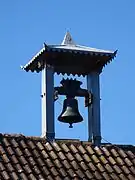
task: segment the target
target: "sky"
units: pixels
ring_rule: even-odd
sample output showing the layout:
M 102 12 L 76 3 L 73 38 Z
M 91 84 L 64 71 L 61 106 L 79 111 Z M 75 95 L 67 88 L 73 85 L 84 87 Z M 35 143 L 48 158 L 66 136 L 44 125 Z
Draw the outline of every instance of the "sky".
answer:
M 87 0 L 83 1 L 61 0 L 54 1 L 50 0 L 46 1 L 42 0 L 38 1 L 37 0 L 21 1 L 15 0 L 9 1 L 5 0 L 0 2 L 0 61 L 1 65 L 0 76 L 0 80 L 1 84 L 0 89 L 0 133 L 20 133 L 29 136 L 41 136 L 41 74 L 22 71 L 19 65 L 25 65 L 31 58 L 36 53 L 43 47 L 43 43 L 54 44 L 60 44 L 67 30 L 70 32 L 74 40 L 78 44 L 98 48 L 110 50 L 118 50 L 117 57 L 109 64 L 104 68 L 100 78 L 101 108 L 101 130 L 104 143 L 107 141 L 114 144 L 131 144 L 135 145 L 135 86 L 135 59 L 134 55 L 135 47 L 135 0 L 118 0 L 109 1 L 107 0 Z M 59 102 L 55 102 L 55 128 L 56 138 L 88 140 L 87 117 L 87 110 L 84 106 L 84 100 L 79 100 L 79 110 L 84 119 L 82 123 L 75 124 L 73 129 L 68 128 L 69 125 L 58 122 L 57 118 L 62 110 L 63 98 L 59 97 Z M 55 75 L 55 85 L 59 85 L 62 76 Z M 81 78 L 85 87 L 85 79 Z

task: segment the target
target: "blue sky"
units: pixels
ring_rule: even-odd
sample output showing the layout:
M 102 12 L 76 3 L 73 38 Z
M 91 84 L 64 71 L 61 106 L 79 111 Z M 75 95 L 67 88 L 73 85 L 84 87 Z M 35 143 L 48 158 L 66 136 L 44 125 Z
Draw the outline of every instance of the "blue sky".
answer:
M 103 49 L 114 50 L 118 49 L 118 54 L 116 58 L 112 63 L 105 67 L 100 77 L 101 89 L 101 115 L 102 137 L 112 143 L 123 144 L 135 144 L 135 127 L 135 92 L 135 59 L 134 55 L 135 47 L 135 1 L 117 0 L 109 1 L 105 0 L 101 1 L 96 0 L 94 1 L 90 0 L 80 1 L 75 0 L 61 1 L 42 1 L 44 0 L 36 1 L 19 1 L 15 0 L 11 1 L 4 0 L 0 6 L 0 58 L 1 66 L 0 75 L 1 79 L 0 98 L 0 119 L 1 121 L 0 132 L 5 133 L 20 133 L 31 136 L 41 136 L 41 101 L 40 97 L 41 91 L 41 74 L 23 72 L 20 68 L 20 65 L 24 65 L 41 48 L 44 42 L 51 44 L 60 44 L 67 30 L 69 30 L 75 42 L 79 44 Z M 73 129 L 69 129 L 67 124 L 59 123 L 56 118 L 56 138 L 74 138 L 83 140 L 87 140 L 87 110 L 84 108 L 83 101 L 81 101 L 80 110 L 85 119 L 83 123 L 75 125 Z M 58 103 L 56 103 L 56 116 L 61 112 L 62 106 Z M 55 76 L 55 84 L 59 84 L 61 77 Z

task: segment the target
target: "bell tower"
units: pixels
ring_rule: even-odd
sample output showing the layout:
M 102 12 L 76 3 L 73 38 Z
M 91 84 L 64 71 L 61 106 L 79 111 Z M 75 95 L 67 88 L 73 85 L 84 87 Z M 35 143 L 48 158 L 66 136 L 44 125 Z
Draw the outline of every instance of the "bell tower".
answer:
M 65 95 L 66 99 L 64 100 L 63 109 L 61 113 L 58 118 L 59 121 L 65 123 L 69 123 L 69 127 L 72 128 L 74 123 L 78 123 L 84 120 L 80 114 L 78 108 L 78 103 L 75 97 L 85 97 L 85 106 L 88 110 L 88 140 L 93 142 L 96 145 L 100 145 L 101 141 L 100 106 L 100 87 L 99 76 L 102 71 L 103 67 L 109 63 L 116 55 L 117 51 L 111 51 L 99 49 L 83 46 L 77 45 L 73 40 L 69 32 L 67 32 L 62 43 L 59 45 L 48 45 L 44 43 L 43 47 L 26 65 L 21 68 L 26 71 L 37 72 L 42 72 L 42 95 L 41 93 L 42 101 L 42 137 L 44 137 L 49 141 L 55 140 L 55 130 L 54 107 L 54 102 L 58 99 L 59 95 Z M 69 75 L 72 74 L 73 76 L 78 75 L 78 76 L 83 75 L 87 80 L 87 88 L 83 89 L 79 86 L 83 83 L 75 79 L 69 79 L 71 78 L 61 80 L 61 85 L 57 87 L 54 87 L 54 75 L 55 71 L 58 75 L 60 73 Z

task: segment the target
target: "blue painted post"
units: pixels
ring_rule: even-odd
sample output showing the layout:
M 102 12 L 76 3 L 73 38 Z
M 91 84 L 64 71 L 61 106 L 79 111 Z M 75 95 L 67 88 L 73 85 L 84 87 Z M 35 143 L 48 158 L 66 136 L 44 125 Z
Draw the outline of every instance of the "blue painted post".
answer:
M 49 66 L 50 65 L 45 65 L 45 67 L 42 71 L 42 103 L 42 137 L 44 137 L 49 141 L 53 140 L 55 137 L 55 133 L 54 110 L 54 74 L 53 67 Z
M 92 113 L 92 105 L 90 106 L 88 106 L 88 141 L 92 141 L 92 123 L 93 125 L 92 120 L 93 122 Z M 91 74 L 88 74 L 87 77 L 87 89 L 90 93 L 91 91 Z
M 100 114 L 100 87 L 99 72 L 92 72 L 91 75 L 91 90 L 93 95 L 93 99 L 92 110 L 93 111 L 92 114 L 93 118 L 92 116 L 92 126 L 93 138 L 94 144 L 98 146 L 99 145 L 101 144 L 101 129 Z

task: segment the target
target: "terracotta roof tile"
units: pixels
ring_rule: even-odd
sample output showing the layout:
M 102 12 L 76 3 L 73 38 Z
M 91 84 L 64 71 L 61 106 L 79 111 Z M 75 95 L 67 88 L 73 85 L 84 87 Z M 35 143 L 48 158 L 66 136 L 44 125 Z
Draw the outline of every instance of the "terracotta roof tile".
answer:
M 119 145 L 112 145 L 104 144 L 99 147 L 95 147 L 89 142 L 83 142 L 71 140 L 56 140 L 53 142 L 47 142 L 44 138 L 34 137 L 26 137 L 22 135 L 5 135 L 1 135 L 2 139 L 0 145 L 0 179 L 5 180 L 43 180 L 72 180 L 70 179 L 76 180 L 88 180 L 86 179 L 97 180 L 95 179 L 103 180 L 103 179 L 107 180 L 111 179 L 116 180 L 135 180 L 135 146 Z
M 36 150 L 38 149 L 34 149 L 32 152 L 32 155 L 33 153 L 34 157 L 39 158 L 40 157 L 40 153 Z
M 110 156 L 109 155 L 108 160 L 112 165 L 115 165 L 116 163 L 117 162 L 113 159 L 114 158 Z
M 57 180 L 61 180 L 61 178 L 62 177 L 58 176 L 54 178 Z M 70 180 L 68 178 L 64 178 L 64 180 Z
M 10 163 L 10 161 L 6 154 L 3 154 L 2 157 L 4 163 Z
M 91 157 L 94 162 L 95 163 L 99 163 L 100 161 L 97 157 L 96 155 L 92 155 Z
M 50 173 L 48 167 L 44 166 L 40 169 L 42 169 L 42 174 L 43 174 L 47 177 Z
M 57 143 L 53 142 L 52 145 L 56 152 L 57 151 L 58 152 L 62 150 L 61 148 Z
M 55 166 L 51 160 L 52 159 L 46 159 L 46 164 L 50 169 L 52 167 Z M 43 161 L 43 160 L 39 159 L 41 160 L 38 162 L 42 167 L 45 163 Z
M 94 152 L 91 146 L 87 146 L 86 148 L 89 154 L 92 155 L 94 154 Z
M 10 178 L 7 171 L 2 171 L 1 174 L 4 180 L 6 180 L 10 179 Z
M 66 169 L 70 169 L 71 168 L 71 164 L 68 164 L 70 163 L 66 160 L 62 161 L 62 162 Z
M 73 161 L 75 159 L 74 156 L 72 155 L 72 153 L 69 152 L 66 154 L 66 156 L 70 161 Z M 65 159 L 63 158 L 63 159 Z M 63 156 L 64 157 L 64 156 Z
M 124 166 L 124 161 L 121 157 L 117 157 L 116 160 L 117 163 L 122 166 L 123 164 Z M 127 164 L 130 164 L 131 162 L 127 160 Z M 126 157 L 126 159 L 127 159 L 127 158 Z
M 76 153 L 74 156 L 77 160 L 79 162 L 83 161 L 83 159 L 79 153 Z
M 27 176 L 23 173 L 20 173 L 20 176 L 18 173 L 18 175 L 20 178 L 20 180 L 23 179 L 24 180 L 28 180 Z
M 122 178 L 118 177 L 120 176 L 114 173 L 113 173 L 109 175 L 111 176 L 111 178 L 115 180 L 120 180 Z M 124 180 L 125 180 L 125 179 L 124 178 Z
M 104 172 L 105 170 L 105 169 L 101 163 L 98 163 L 97 166 L 100 172 Z
M 32 155 L 28 148 L 26 148 L 25 147 L 24 152 L 26 156 L 27 158 L 28 156 L 28 158 L 32 156 Z
M 86 162 L 89 162 L 87 163 L 91 162 L 91 159 L 89 155 L 86 154 L 82 155 L 82 156 Z
M 70 176 L 71 178 L 72 176 L 72 178 L 76 176 L 76 174 L 73 169 L 72 170 L 71 168 L 67 171 Z
M 78 153 L 78 151 L 76 147 L 72 144 L 71 143 L 70 148 L 73 154 L 74 152 L 74 154 Z
M 82 160 L 79 164 L 83 171 L 85 171 L 89 169 L 89 168 Z
M 114 157 L 119 157 L 119 155 L 117 151 L 113 148 L 114 149 L 110 149 L 112 150 L 110 151 Z
M 60 169 L 61 168 L 63 167 L 62 163 L 58 160 L 60 159 L 56 159 L 53 161 L 56 167 Z
M 103 147 L 102 149 L 105 156 L 110 157 L 111 157 L 111 154 L 110 153 L 106 147 Z
M 27 162 L 25 158 L 24 157 L 24 156 L 20 156 L 19 159 L 21 163 L 23 166 L 27 164 L 28 164 L 28 160 Z
M 128 180 L 128 177 L 123 174 L 121 174 L 119 175 L 120 179 L 124 180 L 122 179 L 127 180 Z
M 50 158 L 49 157 L 49 156 L 47 152 L 48 151 L 42 150 L 41 153 L 44 159 Z
M 8 163 L 4 166 L 6 166 L 6 168 L 9 172 L 13 172 L 14 170 L 13 166 L 9 163 Z
M 85 176 L 84 172 L 82 171 L 78 168 L 78 170 L 76 172 L 77 176 L 81 177 L 83 179 Z
M 110 178 L 109 174 L 107 172 L 103 172 L 102 175 L 104 179 L 109 180 Z
M 130 166 L 132 167 L 129 167 L 129 169 L 132 173 L 133 174 L 135 175 L 135 169 L 134 171 L 135 167 L 134 166 Z
M 94 178 L 94 175 L 88 170 L 87 169 L 85 173 L 87 178 L 92 179 Z
M 117 173 L 118 174 L 120 174 L 122 171 L 119 167 L 118 165 L 117 167 L 116 163 L 113 167 Z
M 47 180 L 54 180 L 54 179 L 50 174 L 47 178 L 46 176 Z
M 51 143 L 47 142 L 46 141 L 45 148 L 46 148 L 48 152 L 53 150 L 52 145 L 51 147 Z
M 133 176 L 130 174 L 127 176 L 129 180 L 134 180 L 135 178 L 135 176 Z
M 103 180 L 102 174 L 97 171 L 95 171 L 94 176 L 95 174 L 95 179 L 101 180 L 102 178 Z
M 99 158 L 99 159 L 103 164 L 107 164 L 108 162 L 108 160 L 103 156 L 105 155 L 101 155 Z
M 128 155 L 130 159 L 134 159 L 135 157 L 135 153 L 134 155 L 132 151 L 127 151 L 127 155 Z
M 55 167 L 51 167 L 50 169 L 51 173 L 53 176 L 57 176 L 59 174 L 56 169 Z
M 123 166 L 121 167 L 125 174 L 129 174 L 130 173 L 129 169 L 125 166 Z
M 99 156 L 100 156 L 104 153 L 100 150 L 100 148 L 96 146 L 94 149 L 96 154 Z M 90 148 L 92 152 L 92 148 L 89 147 L 89 150 Z M 94 152 L 93 151 L 93 153 L 94 153 Z
M 20 156 L 23 155 L 23 154 L 19 148 L 17 147 L 18 148 L 14 148 L 14 149 L 16 156 Z
M 110 172 L 110 175 L 113 171 L 114 172 L 113 168 L 108 164 L 106 164 L 105 167 L 109 174 Z
M 68 147 L 64 142 L 61 146 L 65 152 L 70 152 L 69 148 Z
M 91 162 L 89 163 L 88 164 L 88 165 L 91 171 L 95 172 L 96 168 L 94 164 Z
M 79 167 L 78 163 L 74 160 L 72 161 L 71 162 L 72 167 L 73 165 L 73 169 L 78 170 L 79 168 Z
M 78 148 L 81 154 L 85 154 L 86 152 L 86 151 L 82 145 L 78 146 Z
M 31 173 L 31 174 L 28 175 L 28 177 L 32 180 L 37 180 L 35 176 Z
M 127 154 L 121 149 L 119 149 L 119 155 L 123 158 L 127 157 Z
M 14 172 L 13 171 L 11 175 L 12 179 L 17 180 L 18 180 L 18 175 Z
M 4 138 L 3 141 L 4 145 L 8 147 L 9 146 L 11 146 L 10 141 L 9 143 L 7 138 Z
M 19 164 L 19 162 L 15 155 L 12 155 L 11 157 L 12 163 L 16 165 L 18 162 Z
M 62 174 L 62 177 L 66 177 L 67 176 L 67 172 L 63 169 L 65 168 L 60 168 L 59 170 L 61 176 Z
M 5 169 L 4 165 L 1 163 L 0 164 L 0 171 L 4 171 Z

